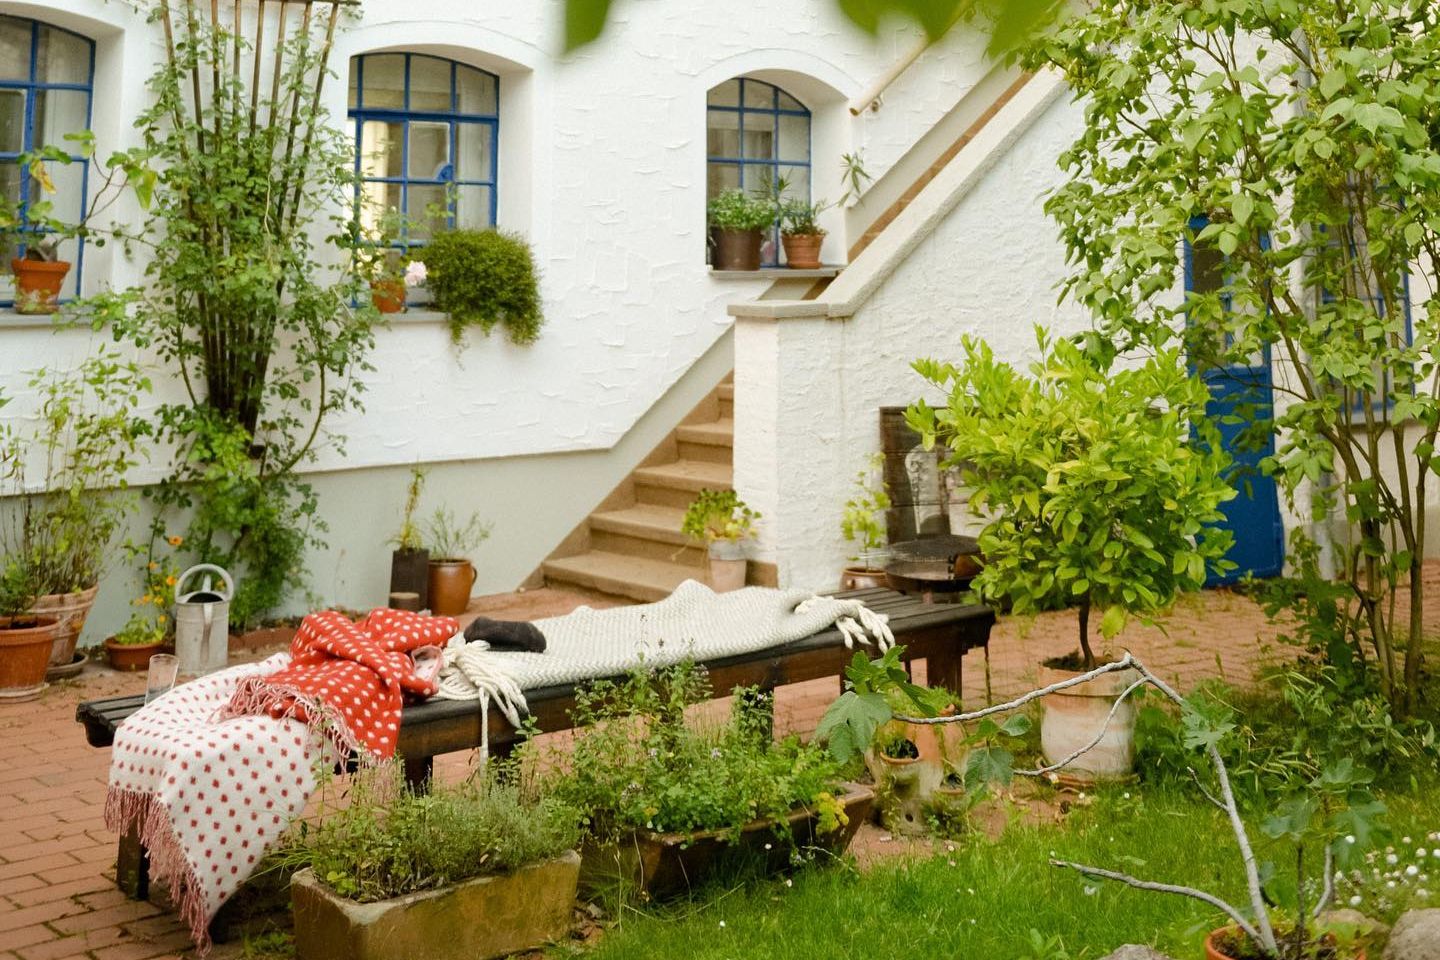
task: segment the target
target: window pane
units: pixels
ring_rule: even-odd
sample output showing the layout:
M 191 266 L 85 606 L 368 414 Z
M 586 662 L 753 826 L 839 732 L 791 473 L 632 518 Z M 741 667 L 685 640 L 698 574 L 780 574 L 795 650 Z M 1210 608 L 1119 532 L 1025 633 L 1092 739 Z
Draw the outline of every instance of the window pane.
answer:
M 53 193 L 46 193 L 38 180 L 31 178 L 29 193 L 31 204 L 47 200 L 51 205 L 51 216 L 67 222 L 76 222 L 82 213 L 85 204 L 84 189 L 84 163 L 74 162 L 67 164 L 47 161 L 45 168 L 55 188 Z
M 79 149 L 79 144 L 64 139 L 65 135 L 84 131 L 87 127 L 89 96 L 87 92 L 67 90 L 35 90 L 33 146 L 55 146 L 75 155 Z
M 350 63 L 348 86 L 348 109 L 353 110 L 359 106 L 358 97 L 360 65 L 360 57 L 352 57 Z
M 25 94 L 21 91 L 13 90 L 0 90 L 0 152 L 18 153 L 23 150 Z
M 740 167 L 736 164 L 712 163 L 707 164 L 707 196 L 711 198 L 726 190 L 735 189 L 740 186 Z
M 747 80 L 743 83 L 744 91 L 744 106 L 771 110 L 775 109 L 775 87 L 759 81 Z
M 401 175 L 403 124 L 379 121 L 365 121 L 362 126 L 360 165 L 361 175 L 367 177 L 397 177 Z
M 410 110 L 422 112 L 450 112 L 452 108 L 451 62 L 426 56 L 412 55 L 410 69 Z
M 363 63 L 363 81 L 362 106 L 367 109 L 404 109 L 404 56 L 393 54 L 365 56 Z
M 372 182 L 362 184 L 362 210 L 383 212 L 402 209 L 402 185 L 398 183 Z M 378 223 L 378 212 L 376 215 Z
M 742 173 L 740 187 L 749 192 L 765 192 L 773 181 L 776 173 L 775 166 L 768 164 L 746 164 L 741 167 Z
M 810 153 L 810 123 L 807 117 L 780 115 L 779 120 L 779 148 L 778 159 L 784 160 L 808 162 Z
M 407 214 L 415 225 L 410 235 L 411 239 L 421 241 L 427 240 L 437 230 L 445 228 L 447 224 L 447 187 L 443 185 L 425 185 L 409 184 L 407 191 Z
M 810 198 L 810 173 L 808 167 L 785 167 L 780 170 L 780 174 L 786 181 L 785 197 L 792 198 L 808 202 Z
M 718 106 L 738 106 L 740 81 L 736 78 L 723 83 L 709 91 L 707 100 L 708 104 Z
M 409 125 L 409 168 L 407 176 L 413 179 L 451 180 L 450 151 L 450 123 L 413 121 Z
M 484 228 L 493 226 L 492 209 L 492 188 L 483 186 L 461 186 L 456 188 L 456 207 L 455 212 L 456 226 L 464 228 Z
M 485 123 L 461 123 L 456 125 L 458 140 L 456 155 L 455 179 L 467 181 L 492 181 L 494 177 L 492 162 L 493 156 L 492 127 Z
M 1201 293 L 1210 293 L 1219 290 L 1224 284 L 1224 273 L 1225 267 L 1224 258 L 1218 249 L 1208 245 L 1202 248 L 1191 247 L 1192 261 L 1192 277 L 1191 290 Z
M 90 84 L 91 44 L 86 40 L 73 34 L 41 24 L 39 28 L 39 43 L 37 53 L 36 77 L 41 83 Z
M 717 110 L 709 110 L 707 120 L 707 156 L 714 157 L 736 158 L 740 156 L 739 128 L 740 114 L 736 112 Z
M 782 90 L 778 92 L 779 108 L 783 110 L 789 110 L 802 111 L 806 110 L 803 104 Z
M 467 114 L 494 115 L 498 113 L 498 92 L 496 79 L 492 76 L 476 69 L 459 65 L 457 72 L 459 112 Z
M 753 160 L 775 159 L 775 138 L 773 125 L 774 114 L 746 114 L 745 119 L 745 127 L 743 137 L 743 158 Z
M 10 17 L 0 17 L 0 79 L 13 80 L 30 80 L 32 29 L 31 22 Z

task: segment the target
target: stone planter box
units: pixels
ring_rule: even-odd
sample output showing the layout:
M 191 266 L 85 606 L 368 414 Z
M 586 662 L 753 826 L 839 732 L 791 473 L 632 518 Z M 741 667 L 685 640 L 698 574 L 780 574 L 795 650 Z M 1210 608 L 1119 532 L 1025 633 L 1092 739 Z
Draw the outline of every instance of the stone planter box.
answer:
M 339 896 L 306 869 L 296 874 L 291 883 L 297 960 L 486 960 L 534 948 L 564 937 L 569 930 L 580 868 L 580 856 L 572 850 L 555 859 L 527 866 L 508 874 L 481 877 L 441 888 L 374 903 L 359 903 Z
M 760 819 L 745 825 L 738 840 L 732 840 L 728 831 L 707 831 L 691 833 L 656 833 L 645 830 L 618 844 L 592 845 L 585 847 L 580 883 L 585 891 L 604 891 L 618 884 L 627 890 L 644 892 L 652 901 L 681 894 L 703 882 L 710 869 L 727 858 L 739 856 L 763 859 L 766 874 L 779 874 L 790 867 L 791 845 L 776 836 L 773 819 Z M 874 790 L 861 784 L 845 783 L 838 797 L 846 812 L 848 824 L 827 834 L 816 834 L 817 814 L 801 807 L 786 817 L 798 848 L 816 848 L 838 856 L 848 847 L 862 823 L 869 818 L 874 799 Z

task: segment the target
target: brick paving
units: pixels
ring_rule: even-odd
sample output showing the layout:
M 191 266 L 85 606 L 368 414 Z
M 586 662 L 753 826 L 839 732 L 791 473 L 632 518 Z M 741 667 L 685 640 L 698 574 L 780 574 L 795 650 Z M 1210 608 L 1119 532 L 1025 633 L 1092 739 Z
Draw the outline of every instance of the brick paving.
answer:
M 94 664 L 79 679 L 55 685 L 36 702 L 0 706 L 0 960 L 144 960 L 185 955 L 189 939 L 165 905 L 126 900 L 113 885 L 114 838 L 101 822 L 110 751 L 90 749 L 73 717 L 79 701 L 143 691 L 143 676 L 118 674 Z M 1162 629 L 1134 623 L 1112 645 L 1132 650 L 1158 672 L 1186 689 L 1204 677 L 1220 675 L 1243 683 L 1258 666 L 1281 654 L 1273 645 L 1274 629 L 1250 600 L 1229 591 L 1213 591 L 1183 600 Z M 1025 620 L 1004 617 L 992 635 L 990 671 L 994 696 L 1002 697 L 1026 690 L 1039 660 L 1074 649 L 1074 614 L 1056 613 Z M 591 598 L 549 589 L 478 599 L 471 611 L 499 618 L 528 618 L 562 613 Z M 838 688 L 834 681 L 824 680 L 784 688 L 777 694 L 777 731 L 811 731 Z M 984 658 L 976 651 L 965 659 L 965 702 L 981 703 L 985 696 Z M 467 755 L 458 755 L 437 766 L 441 776 L 463 769 Z M 220 944 L 212 954 L 218 960 L 239 955 L 239 944 Z M 1427 569 L 1426 585 L 1440 585 L 1439 565 Z

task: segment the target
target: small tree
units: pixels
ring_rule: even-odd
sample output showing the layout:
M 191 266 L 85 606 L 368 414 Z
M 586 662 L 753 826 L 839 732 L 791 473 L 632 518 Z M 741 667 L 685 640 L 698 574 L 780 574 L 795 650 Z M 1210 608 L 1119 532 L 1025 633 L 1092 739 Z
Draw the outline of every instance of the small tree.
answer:
M 1205 527 L 1223 518 L 1218 505 L 1235 494 L 1221 477 L 1229 458 L 1221 451 L 1216 430 L 1202 418 L 1207 395 L 1205 384 L 1188 375 L 1178 351 L 1166 350 L 1137 367 L 1117 367 L 1109 345 L 1093 339 L 1089 349 L 1036 328 L 1039 354 L 1028 377 L 999 359 L 983 340 L 964 338 L 961 366 L 919 360 L 914 369 L 948 393 L 947 405 L 935 410 L 921 400 L 907 412 L 907 419 L 928 447 L 939 441 L 951 449 L 945 466 L 961 467 L 973 510 L 988 521 L 978 540 L 984 565 L 973 586 L 987 599 L 1009 598 L 1018 614 L 1078 604 L 1080 649 L 1086 670 L 1095 666 L 1088 621 L 1093 609 L 1101 611 L 1101 631 L 1108 639 L 1120 630 L 1130 613 L 1153 614 L 1172 603 L 1178 591 L 1201 587 L 1208 568 L 1230 568 L 1223 558 L 1233 539 L 1227 530 Z
M 1262 402 L 1239 414 L 1256 420 L 1254 440 L 1279 439 L 1262 468 L 1317 517 L 1343 516 L 1354 534 L 1336 547 L 1351 597 L 1340 611 L 1353 655 L 1375 661 L 1386 696 L 1401 714 L 1414 708 L 1420 671 L 1424 595 L 1419 585 L 1440 408 L 1434 369 L 1440 315 L 1432 298 L 1409 324 L 1410 276 L 1419 262 L 1440 263 L 1440 141 L 1435 134 L 1440 92 L 1440 6 L 1413 0 L 1249 0 L 1182 4 L 1152 0 L 1095 0 L 1029 53 L 1029 66 L 1056 65 L 1086 105 L 1087 127 L 1060 160 L 1072 178 L 1047 201 L 1075 265 L 1068 295 L 1096 311 L 1103 334 L 1122 344 L 1164 345 L 1185 338 L 1192 363 L 1214 373 L 1254 365 L 1268 348 L 1280 362 L 1275 414 Z M 1212 288 L 1176 298 L 1184 240 L 1193 252 L 1192 268 L 1209 261 Z M 1397 587 L 1404 578 L 1413 584 L 1406 609 L 1396 611 Z

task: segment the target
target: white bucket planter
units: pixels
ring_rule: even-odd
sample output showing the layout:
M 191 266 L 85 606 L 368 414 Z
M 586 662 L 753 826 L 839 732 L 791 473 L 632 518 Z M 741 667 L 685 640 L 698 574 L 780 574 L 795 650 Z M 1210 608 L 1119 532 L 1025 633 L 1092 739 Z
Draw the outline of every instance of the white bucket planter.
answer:
M 1084 782 L 1128 777 L 1133 772 L 1136 707 L 1129 698 L 1115 712 L 1107 727 L 1106 723 L 1117 698 L 1140 677 L 1133 669 L 1103 675 L 1087 682 L 1046 696 L 1041 731 L 1042 749 L 1048 764 L 1058 762 L 1093 741 L 1105 726 L 1105 731 L 1098 744 L 1059 770 L 1059 774 Z M 1077 672 L 1043 666 L 1039 667 L 1039 686 L 1044 687 L 1078 676 Z
M 708 548 L 710 587 L 717 592 L 730 592 L 744 587 L 747 579 L 747 566 L 748 541 L 715 540 L 710 543 Z

